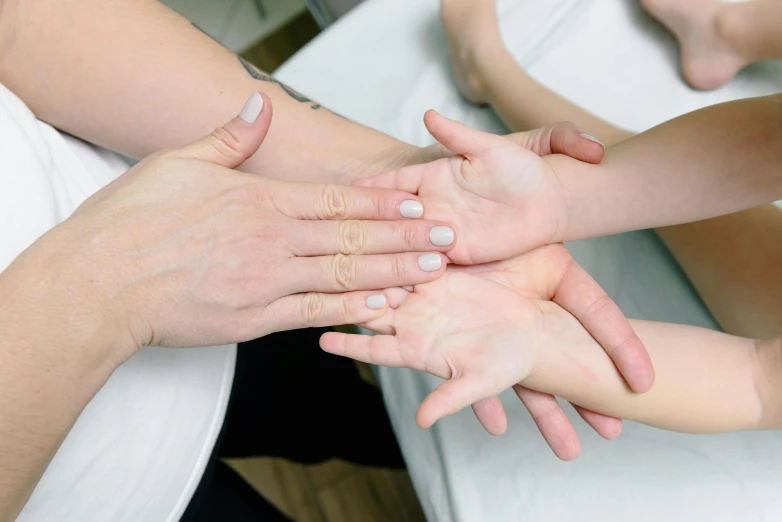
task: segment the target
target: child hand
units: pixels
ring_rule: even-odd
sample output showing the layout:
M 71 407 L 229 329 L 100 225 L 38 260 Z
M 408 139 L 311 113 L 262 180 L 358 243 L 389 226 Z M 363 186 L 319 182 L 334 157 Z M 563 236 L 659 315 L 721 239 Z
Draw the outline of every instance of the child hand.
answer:
M 546 349 L 565 329 L 583 326 L 604 346 L 620 368 L 647 380 L 650 387 L 653 375 L 648 355 L 621 312 L 592 279 L 579 267 L 561 243 L 541 248 L 522 256 L 501 262 L 471 267 L 450 267 L 440 280 L 415 286 L 412 292 L 397 288 L 386 291 L 390 307 L 383 317 L 364 326 L 384 335 L 367 336 L 326 333 L 320 343 L 326 351 L 373 364 L 416 369 L 448 380 L 432 392 L 421 404 L 415 420 L 423 428 L 429 427 L 440 418 L 495 395 L 521 382 L 534 371 L 537 354 Z M 525 395 L 523 388 L 516 391 L 531 411 L 545 438 L 561 458 L 573 458 L 578 454 L 577 437 L 553 397 Z M 616 430 L 609 418 L 581 410 L 583 417 L 602 434 Z M 550 411 L 546 416 L 535 415 L 541 407 Z
M 427 129 L 443 146 L 458 155 L 429 163 L 402 168 L 359 181 L 357 185 L 370 187 L 393 188 L 415 193 L 425 202 L 426 218 L 446 222 L 454 228 L 459 239 L 447 256 L 456 264 L 475 264 L 507 259 L 546 244 L 557 242 L 565 227 L 566 202 L 555 173 L 549 163 L 576 160 L 560 156 L 539 157 L 538 153 L 545 154 L 555 150 L 565 151 L 579 159 L 599 162 L 603 152 L 602 145 L 580 135 L 573 125 L 563 124 L 551 127 L 551 134 L 529 133 L 535 142 L 521 146 L 506 138 L 474 130 L 430 111 L 424 116 Z M 540 147 L 542 141 L 548 142 L 548 147 Z

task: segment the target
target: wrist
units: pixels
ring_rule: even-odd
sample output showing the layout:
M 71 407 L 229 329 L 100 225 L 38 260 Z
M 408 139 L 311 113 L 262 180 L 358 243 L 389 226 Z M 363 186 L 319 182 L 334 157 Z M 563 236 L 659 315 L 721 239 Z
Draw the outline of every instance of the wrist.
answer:
M 337 173 L 335 183 L 350 185 L 359 180 L 372 177 L 385 172 L 413 165 L 429 163 L 450 154 L 438 143 L 427 147 L 420 147 L 401 142 L 397 142 L 365 158 L 357 160 L 346 166 Z
M 567 386 L 562 387 L 568 379 L 580 378 L 579 371 L 588 367 L 581 364 L 575 365 L 579 372 L 573 373 L 570 363 L 577 361 L 583 354 L 588 353 L 593 349 L 595 342 L 578 321 L 573 316 L 558 305 L 545 301 L 542 305 L 542 317 L 535 346 L 535 364 L 529 375 L 521 384 L 538 391 L 557 394 L 567 390 Z M 567 349 L 567 354 L 562 352 Z
M 608 214 L 608 209 L 602 208 L 599 202 L 605 199 L 597 197 L 595 191 L 604 175 L 605 168 L 601 165 L 588 164 L 562 155 L 550 155 L 542 158 L 549 166 L 554 174 L 554 182 L 556 187 L 555 210 L 557 218 L 556 229 L 552 243 L 559 243 L 584 239 L 601 236 L 606 225 L 604 216 Z
M 571 210 L 574 205 L 573 196 L 570 192 L 567 183 L 569 177 L 567 172 L 568 168 L 569 158 L 559 155 L 550 155 L 542 157 L 543 161 L 549 165 L 552 173 L 552 187 L 551 192 L 552 208 L 555 222 L 553 228 L 554 232 L 548 243 L 550 244 L 559 243 L 563 243 L 570 240 L 570 223 L 572 219 Z
M 4 335 L 35 348 L 50 348 L 64 354 L 76 364 L 83 364 L 85 371 L 112 371 L 138 350 L 127 328 L 123 327 L 116 307 L 96 276 L 97 267 L 83 257 L 74 254 L 75 248 L 58 249 L 51 231 L 21 254 L 0 276 L 0 319 Z

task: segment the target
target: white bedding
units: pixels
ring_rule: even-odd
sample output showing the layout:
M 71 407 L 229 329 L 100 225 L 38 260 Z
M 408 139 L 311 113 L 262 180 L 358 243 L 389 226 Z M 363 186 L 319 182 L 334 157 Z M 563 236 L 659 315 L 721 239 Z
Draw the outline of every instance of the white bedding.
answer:
M 508 434 L 495 439 L 484 433 L 469 410 L 442 421 L 432 430 L 422 431 L 414 425 L 414 409 L 438 381 L 413 371 L 381 369 L 379 373 L 387 405 L 427 518 L 432 521 L 589 520 L 616 521 L 774 521 L 782 519 L 782 434 L 774 432 L 708 436 L 681 435 L 626 422 L 623 436 L 612 442 L 602 441 L 570 412 L 585 446 L 581 458 L 573 463 L 559 462 L 550 452 L 514 395 L 502 396 L 510 417 Z M 772 93 L 782 89 L 782 66 L 776 62 L 752 66 L 727 86 L 711 93 L 696 92 L 684 86 L 678 74 L 676 46 L 668 34 L 642 13 L 635 0 L 501 0 L 498 7 L 504 40 L 522 65 L 541 82 L 601 117 L 632 130 L 641 130 L 698 107 L 736 98 Z M 432 142 L 420 120 L 429 107 L 484 130 L 503 132 L 492 112 L 465 104 L 454 88 L 448 67 L 447 48 L 437 17 L 438 0 L 368 0 L 292 59 L 277 73 L 280 78 L 345 116 L 421 146 Z M 664 248 L 649 231 L 568 244 L 576 259 L 589 270 L 630 317 L 716 326 Z
M 222 425 L 233 380 L 236 348 L 232 347 L 209 347 L 186 350 L 145 348 L 116 370 L 109 380 L 84 410 L 50 464 L 18 519 L 24 522 L 122 522 L 179 520 L 200 480 Z M 13 93 L 0 84 L 0 272 L 39 236 L 68 217 L 88 197 L 126 170 L 128 166 L 117 156 L 73 138 L 36 119 L 32 113 Z

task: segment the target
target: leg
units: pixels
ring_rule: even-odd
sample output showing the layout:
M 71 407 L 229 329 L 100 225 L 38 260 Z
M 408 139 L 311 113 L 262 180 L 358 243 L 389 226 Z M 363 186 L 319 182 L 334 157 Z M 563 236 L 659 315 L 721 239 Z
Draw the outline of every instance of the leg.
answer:
M 677 38 L 681 47 L 681 64 L 684 77 L 691 86 L 700 89 L 713 89 L 731 80 L 742 67 L 759 60 L 773 58 L 782 58 L 782 33 L 779 29 L 782 22 L 782 2 L 778 0 L 758 0 L 740 3 L 724 3 L 719 0 L 640 0 L 644 8 L 670 30 Z
M 613 144 L 626 138 L 631 134 L 608 123 L 580 108 L 541 85 L 528 75 L 516 62 L 501 40 L 496 18 L 495 0 L 441 0 L 441 16 L 449 42 L 452 62 L 457 84 L 464 97 L 476 104 L 490 104 L 511 130 L 520 131 L 536 128 L 558 121 L 572 121 L 584 132 L 597 137 L 607 145 Z
M 451 57 L 457 85 L 466 99 L 477 104 L 489 104 L 512 131 L 521 131 L 544 126 L 553 122 L 566 120 L 574 122 L 582 131 L 597 137 L 609 145 L 628 138 L 631 134 L 608 123 L 576 106 L 538 83 L 522 69 L 502 43 L 497 22 L 495 0 L 441 0 L 441 16 L 449 42 Z
M 782 1 L 778 0 L 755 0 L 753 1 L 725 6 L 718 20 L 718 29 L 720 33 L 736 50 L 739 54 L 746 57 L 751 62 L 761 60 L 782 58 Z
M 658 234 L 682 267 L 710 311 L 726 332 L 736 335 L 758 338 L 772 338 L 782 334 L 779 312 L 782 307 L 782 273 L 779 269 L 782 259 L 782 210 L 771 204 L 741 212 L 711 219 L 657 230 Z
M 768 315 L 774 304 L 782 302 L 782 283 L 777 276 L 782 259 L 782 250 L 777 239 L 782 233 L 782 212 L 772 204 L 760 208 L 704 221 L 659 229 L 658 234 L 677 260 L 716 319 L 728 333 L 756 337 L 773 337 L 780 334 L 778 320 Z M 476 103 L 488 103 L 502 118 L 512 131 L 520 131 L 543 126 L 557 121 L 571 120 L 582 130 L 599 138 L 609 147 L 632 135 L 583 110 L 540 85 L 520 68 L 501 40 L 496 20 L 494 0 L 442 0 L 442 17 L 448 37 L 457 85 L 466 98 Z M 729 14 L 759 12 L 778 6 L 782 10 L 782 0 L 756 0 L 747 4 L 721 5 L 732 10 Z M 661 17 L 664 4 L 671 7 L 695 4 L 697 0 L 643 0 L 647 9 L 657 9 Z M 782 41 L 781 31 L 776 39 Z M 716 5 L 716 1 L 705 0 Z

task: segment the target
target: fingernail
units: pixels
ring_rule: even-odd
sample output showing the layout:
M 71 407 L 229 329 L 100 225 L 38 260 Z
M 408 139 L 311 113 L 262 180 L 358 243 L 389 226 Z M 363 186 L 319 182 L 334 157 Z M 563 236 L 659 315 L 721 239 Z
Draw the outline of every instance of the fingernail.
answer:
M 401 213 L 402 217 L 406 218 L 415 219 L 422 217 L 424 210 L 422 205 L 420 202 L 413 200 L 406 200 L 401 203 L 399 208 Z
M 442 265 L 442 257 L 438 254 L 426 254 L 419 257 L 418 263 L 420 268 L 424 271 L 429 272 L 436 271 L 440 269 Z
M 455 236 L 453 229 L 446 226 L 436 226 L 431 229 L 429 234 L 430 242 L 435 246 L 446 246 L 450 245 L 454 242 Z
M 600 144 L 605 150 L 605 145 L 598 139 L 590 135 L 581 132 L 580 136 L 597 143 Z
M 248 124 L 253 124 L 261 112 L 263 105 L 263 99 L 258 92 L 254 92 L 247 101 L 243 107 L 239 115 L 241 120 Z
M 366 303 L 368 308 L 373 310 L 377 310 L 385 308 L 387 301 L 386 296 L 382 294 L 373 295 L 368 297 Z

